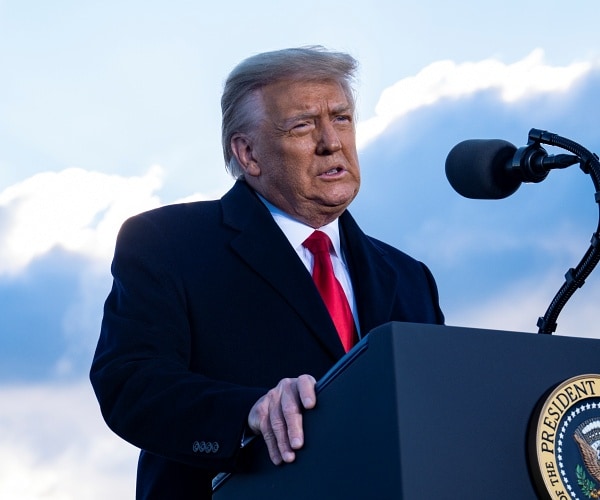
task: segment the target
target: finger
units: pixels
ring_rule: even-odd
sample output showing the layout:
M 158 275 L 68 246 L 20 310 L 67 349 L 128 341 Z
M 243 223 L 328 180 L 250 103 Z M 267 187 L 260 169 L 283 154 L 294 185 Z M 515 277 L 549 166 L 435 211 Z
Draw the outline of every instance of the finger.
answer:
M 299 397 L 305 409 L 311 409 L 315 407 L 316 403 L 316 392 L 315 390 L 316 382 L 315 378 L 310 375 L 301 375 L 297 381 L 298 391 Z
M 257 401 L 250 411 L 248 418 L 248 425 L 256 434 L 261 434 L 265 442 L 271 460 L 275 465 L 279 465 L 283 460 L 279 448 L 276 437 L 271 427 L 269 411 L 271 399 L 271 394 L 267 393 Z
M 286 443 L 282 443 L 294 450 L 302 447 L 304 443 L 302 409 L 298 391 L 298 386 L 297 381 L 282 393 L 281 404 L 282 412 L 286 427 Z
M 270 459 L 274 465 L 279 465 L 284 461 L 284 457 L 289 459 L 289 457 L 282 455 L 280 450 L 279 445 L 274 433 L 269 430 L 262 433 L 263 438 L 266 444 Z
M 302 447 L 301 422 L 299 426 L 300 430 L 300 441 L 298 441 L 298 426 L 297 419 L 300 415 L 300 403 L 297 390 L 296 379 L 283 379 L 278 385 L 274 393 L 274 397 L 271 402 L 270 415 L 270 425 L 276 439 L 280 455 L 285 462 L 292 462 L 295 458 L 294 447 Z

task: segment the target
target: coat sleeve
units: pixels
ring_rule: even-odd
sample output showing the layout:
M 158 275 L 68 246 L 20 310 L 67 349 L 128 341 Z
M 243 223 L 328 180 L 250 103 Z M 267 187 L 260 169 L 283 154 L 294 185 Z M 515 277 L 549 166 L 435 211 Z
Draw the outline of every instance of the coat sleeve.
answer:
M 93 361 L 90 376 L 104 418 L 113 431 L 137 447 L 168 459 L 216 471 L 228 471 L 235 466 L 249 410 L 266 389 L 221 382 L 190 370 L 191 336 L 186 299 L 186 294 L 176 256 L 170 243 L 161 230 L 145 213 L 124 223 L 118 236 L 112 267 L 113 285 L 105 304 L 100 336 Z

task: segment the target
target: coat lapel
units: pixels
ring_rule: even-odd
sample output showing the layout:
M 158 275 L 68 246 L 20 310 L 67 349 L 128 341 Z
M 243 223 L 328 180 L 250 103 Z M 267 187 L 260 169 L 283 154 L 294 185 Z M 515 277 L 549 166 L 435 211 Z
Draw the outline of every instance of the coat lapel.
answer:
M 343 355 L 344 351 L 332 321 L 315 287 L 310 275 L 285 236 L 274 221 L 267 209 L 247 185 L 242 181 L 238 181 L 230 191 L 222 198 L 223 216 L 224 224 L 236 230 L 238 234 L 231 239 L 231 248 L 271 286 L 300 316 L 310 331 L 336 359 Z
M 349 212 L 344 212 L 340 218 L 341 241 L 350 273 L 357 306 L 362 336 L 366 335 L 375 327 L 390 321 L 394 302 L 397 292 L 397 273 L 384 257 L 385 253 L 381 247 L 376 246 L 374 242 L 364 234 L 352 217 Z

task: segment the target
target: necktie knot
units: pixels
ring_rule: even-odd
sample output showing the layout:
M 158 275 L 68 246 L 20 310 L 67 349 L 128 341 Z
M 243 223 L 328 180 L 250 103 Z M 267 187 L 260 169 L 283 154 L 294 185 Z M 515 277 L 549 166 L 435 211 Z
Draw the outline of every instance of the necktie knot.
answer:
M 318 253 L 325 253 L 329 254 L 332 244 L 330 239 L 326 233 L 316 230 L 304 241 L 303 245 L 314 255 Z

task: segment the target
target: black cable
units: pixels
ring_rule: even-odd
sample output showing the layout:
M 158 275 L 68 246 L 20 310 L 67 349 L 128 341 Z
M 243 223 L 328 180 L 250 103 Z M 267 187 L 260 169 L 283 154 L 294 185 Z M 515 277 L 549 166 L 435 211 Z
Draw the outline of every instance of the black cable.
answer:
M 593 270 L 600 260 L 600 213 L 596 231 L 592 236 L 590 246 L 577 266 L 568 270 L 565 276 L 565 282 L 561 287 L 550 304 L 544 316 L 539 318 L 537 323 L 538 333 L 551 334 L 556 330 L 557 325 L 556 320 L 565 305 L 578 288 L 582 287 L 586 279 Z M 597 156 L 575 142 L 552 133 L 535 129 L 531 129 L 529 136 L 530 141 L 556 146 L 571 152 L 580 158 L 580 165 L 583 172 L 590 175 L 595 187 L 595 200 L 600 209 L 600 163 Z

